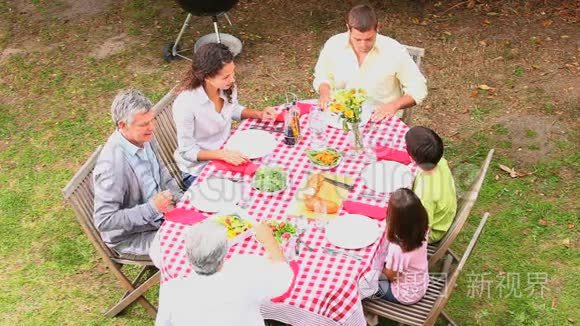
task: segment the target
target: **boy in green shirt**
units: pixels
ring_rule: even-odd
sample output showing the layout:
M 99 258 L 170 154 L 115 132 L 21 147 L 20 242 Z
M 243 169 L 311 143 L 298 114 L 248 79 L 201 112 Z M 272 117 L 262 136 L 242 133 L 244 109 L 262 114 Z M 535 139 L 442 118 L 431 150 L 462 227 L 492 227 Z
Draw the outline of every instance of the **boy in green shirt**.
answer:
M 405 137 L 408 152 L 412 159 L 419 166 L 419 172 L 414 182 L 413 190 L 421 200 L 423 205 L 427 211 L 429 220 L 429 243 L 435 243 L 442 239 L 453 222 L 457 208 L 456 192 L 453 177 L 446 160 L 442 157 L 444 148 L 442 140 L 433 130 L 423 127 L 413 127 L 407 133 Z

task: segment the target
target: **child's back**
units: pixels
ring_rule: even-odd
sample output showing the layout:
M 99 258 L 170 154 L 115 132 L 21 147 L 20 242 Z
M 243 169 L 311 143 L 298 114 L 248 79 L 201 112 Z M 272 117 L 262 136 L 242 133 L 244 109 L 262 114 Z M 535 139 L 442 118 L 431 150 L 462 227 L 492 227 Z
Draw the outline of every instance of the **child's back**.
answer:
M 412 190 L 417 194 L 426 210 L 429 218 L 429 243 L 433 243 L 441 240 L 448 230 L 454 219 L 457 208 L 456 192 L 453 177 L 446 160 L 442 157 L 433 171 L 419 171 Z
M 457 208 L 456 192 L 453 177 L 446 160 L 443 157 L 444 148 L 442 139 L 431 129 L 423 127 L 413 127 L 407 133 L 405 137 L 408 153 L 420 169 L 413 186 L 413 190 L 420 199 L 428 214 L 429 226 L 430 232 L 429 239 L 429 243 L 433 243 L 441 240 L 448 230 L 454 219 Z

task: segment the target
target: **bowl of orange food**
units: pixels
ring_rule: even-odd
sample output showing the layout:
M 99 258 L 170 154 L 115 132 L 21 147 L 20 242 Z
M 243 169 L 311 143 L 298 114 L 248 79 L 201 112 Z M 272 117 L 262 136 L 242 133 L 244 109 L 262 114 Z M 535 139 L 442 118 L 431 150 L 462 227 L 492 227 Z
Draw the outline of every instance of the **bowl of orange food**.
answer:
M 339 165 L 342 159 L 342 153 L 335 149 L 327 147 L 322 149 L 316 150 L 308 150 L 306 154 L 311 163 L 315 166 L 323 170 L 332 169 Z

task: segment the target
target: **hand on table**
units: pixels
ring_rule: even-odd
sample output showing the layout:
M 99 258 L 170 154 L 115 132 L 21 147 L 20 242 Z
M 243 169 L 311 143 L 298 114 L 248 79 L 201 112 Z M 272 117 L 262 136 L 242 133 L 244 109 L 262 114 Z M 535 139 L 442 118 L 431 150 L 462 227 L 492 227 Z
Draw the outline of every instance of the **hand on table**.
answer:
M 232 164 L 237 166 L 246 162 L 250 159 L 245 155 L 237 151 L 223 150 L 222 150 L 220 159 L 230 164 Z
M 273 232 L 270 226 L 266 222 L 262 222 L 254 226 L 255 232 L 255 236 L 256 240 L 262 244 L 265 250 L 267 256 L 272 262 L 276 262 L 285 261 L 286 259 L 280 247 L 274 236 Z
M 273 241 L 275 241 L 275 237 L 274 237 L 272 228 L 266 223 L 262 222 L 255 226 L 255 236 L 256 240 L 262 244 L 269 243 Z
M 278 113 L 274 107 L 267 107 L 261 112 L 261 116 L 260 119 L 267 122 L 270 122 L 275 120 L 278 114 Z
M 372 114 L 371 119 L 372 122 L 377 122 L 383 120 L 383 119 L 392 117 L 399 109 L 397 105 L 396 104 L 391 102 L 392 103 L 386 103 L 377 107 L 374 113 Z
M 330 98 L 330 94 L 321 94 L 318 101 L 318 105 L 320 109 L 325 110 L 326 110 L 327 107 L 331 100 Z

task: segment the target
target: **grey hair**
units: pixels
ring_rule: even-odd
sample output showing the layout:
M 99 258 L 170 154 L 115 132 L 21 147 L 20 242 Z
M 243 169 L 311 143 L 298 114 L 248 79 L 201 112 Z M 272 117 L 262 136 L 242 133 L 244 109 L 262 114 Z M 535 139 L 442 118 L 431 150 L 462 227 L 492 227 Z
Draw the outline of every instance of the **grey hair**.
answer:
M 146 113 L 150 111 L 153 106 L 152 102 L 140 91 L 135 89 L 127 89 L 119 92 L 114 99 L 111 108 L 112 120 L 117 127 L 119 122 L 123 121 L 128 124 L 132 124 L 135 113 Z
M 226 230 L 224 226 L 212 220 L 206 220 L 192 226 L 186 233 L 185 238 L 186 251 L 195 272 L 200 275 L 211 275 L 215 273 L 220 269 L 227 251 L 227 239 Z

